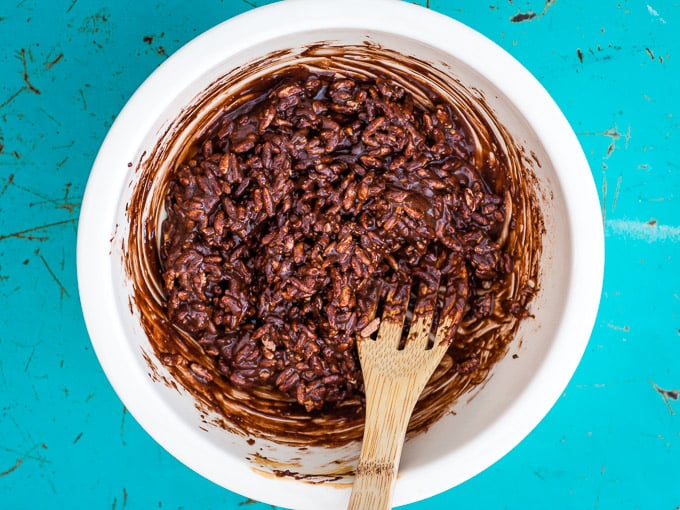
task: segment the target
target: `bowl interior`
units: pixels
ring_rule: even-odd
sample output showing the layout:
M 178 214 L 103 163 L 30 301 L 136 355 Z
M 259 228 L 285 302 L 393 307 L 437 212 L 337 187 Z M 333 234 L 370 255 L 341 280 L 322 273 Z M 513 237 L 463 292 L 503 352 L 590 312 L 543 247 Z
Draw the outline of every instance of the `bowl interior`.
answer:
M 295 508 L 313 508 L 315 501 L 324 500 L 329 508 L 345 506 L 352 480 L 348 475 L 359 452 L 358 442 L 336 448 L 284 446 L 222 429 L 172 377 L 150 349 L 133 296 L 134 289 L 124 266 L 130 225 L 128 205 L 151 150 L 173 130 L 173 121 L 193 103 L 211 83 L 259 58 L 284 49 L 294 55 L 311 45 L 375 45 L 426 61 L 451 76 L 476 99 L 485 104 L 523 150 L 525 166 L 534 173 L 545 229 L 541 259 L 540 289 L 530 307 L 534 317 L 524 321 L 506 356 L 495 366 L 489 379 L 457 402 L 437 423 L 405 444 L 394 504 L 400 505 L 427 497 L 467 480 L 506 454 L 538 423 L 559 396 L 583 351 L 590 329 L 575 325 L 576 301 L 591 276 L 596 280 L 586 291 L 599 297 L 598 269 L 582 275 L 576 243 L 598 242 L 597 229 L 580 233 L 596 240 L 577 240 L 574 231 L 583 218 L 575 213 L 565 171 L 589 173 L 579 148 L 574 154 L 556 148 L 555 135 L 563 135 L 568 149 L 574 135 L 547 95 L 518 64 L 479 36 L 449 20 L 434 20 L 448 27 L 447 37 L 477 43 L 498 57 L 496 69 L 475 70 L 469 59 L 440 36 L 431 40 L 418 40 L 403 22 L 392 32 L 382 27 L 338 27 L 340 21 L 329 16 L 324 27 L 282 33 L 269 19 L 257 36 L 248 33 L 247 24 L 235 20 L 210 31 L 173 56 L 137 92 L 114 125 L 97 158 L 84 200 L 79 237 L 79 278 L 86 321 L 100 362 L 119 395 L 142 426 L 166 449 L 191 468 L 224 487 L 265 502 Z M 300 473 L 302 480 L 279 475 L 285 471 Z M 152 193 L 158 181 L 141 183 Z M 580 307 L 597 305 L 590 297 Z M 538 90 L 531 107 L 528 95 Z M 532 85 L 529 90 L 517 91 L 522 84 Z M 588 203 L 582 216 L 594 210 Z M 518 83 L 509 83 L 509 76 L 516 76 Z M 167 153 L 169 163 L 177 155 Z

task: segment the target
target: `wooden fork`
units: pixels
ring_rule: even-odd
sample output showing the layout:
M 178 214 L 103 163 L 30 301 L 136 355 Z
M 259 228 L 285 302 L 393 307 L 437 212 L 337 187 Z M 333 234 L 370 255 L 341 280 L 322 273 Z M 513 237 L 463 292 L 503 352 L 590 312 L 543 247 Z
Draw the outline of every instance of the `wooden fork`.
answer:
M 415 405 L 428 381 L 441 361 L 448 347 L 453 333 L 463 313 L 463 305 L 467 297 L 467 283 L 446 291 L 454 291 L 454 296 L 449 295 L 441 312 L 438 327 L 432 347 L 427 349 L 436 306 L 422 306 L 416 301 L 409 333 L 403 348 L 399 348 L 408 303 L 404 303 L 402 314 L 384 313 L 376 340 L 366 337 L 358 336 L 357 341 L 366 398 L 366 416 L 362 447 L 349 502 L 348 510 L 382 510 L 390 508 L 403 445 L 409 421 Z M 458 282 L 467 282 L 462 277 Z

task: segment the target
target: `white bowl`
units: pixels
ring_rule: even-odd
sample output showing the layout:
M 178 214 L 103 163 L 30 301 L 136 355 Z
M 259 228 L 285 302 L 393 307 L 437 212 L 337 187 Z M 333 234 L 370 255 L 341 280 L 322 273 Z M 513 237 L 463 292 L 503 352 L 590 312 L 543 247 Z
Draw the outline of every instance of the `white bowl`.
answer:
M 277 506 L 299 508 L 342 508 L 347 504 L 350 484 L 325 481 L 317 483 L 271 474 L 281 459 L 294 459 L 312 471 L 340 458 L 352 459 L 359 447 L 354 443 L 337 450 L 318 448 L 300 449 L 264 441 L 248 442 L 242 435 L 207 425 L 192 396 L 181 388 L 162 383 L 170 374 L 154 359 L 132 298 L 133 288 L 125 269 L 125 244 L 130 228 L 126 207 L 149 154 L 183 109 L 196 102 L 208 85 L 237 68 L 275 50 L 304 47 L 322 41 L 332 44 L 360 44 L 367 40 L 378 46 L 416 57 L 451 75 L 476 98 L 481 98 L 529 157 L 525 164 L 533 166 L 545 228 L 541 265 L 540 291 L 532 303 L 533 319 L 524 321 L 510 350 L 520 356 L 501 359 L 475 398 L 460 400 L 451 412 L 405 444 L 394 504 L 401 505 L 426 498 L 462 483 L 493 464 L 518 444 L 545 416 L 564 390 L 586 347 L 596 315 L 600 296 L 604 262 L 603 233 L 598 199 L 586 159 L 568 122 L 540 84 L 516 61 L 496 45 L 464 25 L 424 8 L 391 0 L 329 2 L 314 0 L 295 0 L 259 8 L 232 19 L 199 36 L 167 60 L 141 86 L 118 116 L 101 148 L 90 175 L 81 209 L 77 256 L 79 288 L 84 316 L 97 356 L 111 384 L 137 421 L 169 452 L 198 473 L 232 491 Z

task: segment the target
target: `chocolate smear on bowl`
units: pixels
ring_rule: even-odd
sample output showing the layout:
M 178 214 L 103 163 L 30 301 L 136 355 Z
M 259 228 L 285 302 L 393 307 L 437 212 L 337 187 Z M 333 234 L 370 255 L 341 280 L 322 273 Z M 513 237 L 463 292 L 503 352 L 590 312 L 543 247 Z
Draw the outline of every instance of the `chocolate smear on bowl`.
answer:
M 357 335 L 373 335 L 385 301 L 396 301 L 406 290 L 433 294 L 432 306 L 464 306 L 465 314 L 446 355 L 420 399 L 410 425 L 411 434 L 423 430 L 440 418 L 459 397 L 486 380 L 493 365 L 504 356 L 537 290 L 543 226 L 536 196 L 536 181 L 511 137 L 495 120 L 483 99 L 429 64 L 374 45 L 336 47 L 326 43 L 297 52 L 281 51 L 231 72 L 208 87 L 172 123 L 138 169 L 142 172 L 128 205 L 130 232 L 124 248 L 126 270 L 134 286 L 134 302 L 154 353 L 170 374 L 228 429 L 289 445 L 339 446 L 362 437 L 364 403 L 362 377 L 355 346 Z M 461 303 L 446 303 L 447 289 L 459 284 L 460 265 L 464 265 L 471 298 Z

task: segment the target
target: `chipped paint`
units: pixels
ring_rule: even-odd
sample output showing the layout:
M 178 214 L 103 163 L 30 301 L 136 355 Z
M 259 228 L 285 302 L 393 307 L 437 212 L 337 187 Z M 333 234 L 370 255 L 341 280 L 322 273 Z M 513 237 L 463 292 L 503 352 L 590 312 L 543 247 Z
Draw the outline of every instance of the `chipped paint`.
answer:
M 555 4 L 557 0 L 545 0 L 544 6 L 542 11 L 539 14 L 532 10 L 528 10 L 523 12 L 519 12 L 510 18 L 510 22 L 517 23 L 525 21 L 529 21 L 535 18 L 540 17 L 544 17 L 547 13 L 550 8 Z
M 650 381 L 655 391 L 660 394 L 670 413 L 673 417 L 676 414 L 670 402 L 671 400 L 676 401 L 680 398 L 680 390 L 667 390 L 660 387 L 652 381 Z
M 660 15 L 656 10 L 656 9 L 649 4 L 646 5 L 649 15 L 663 24 L 666 24 L 666 20 L 662 17 Z
M 611 236 L 618 236 L 632 240 L 640 240 L 652 243 L 660 241 L 665 241 L 680 242 L 680 226 L 664 225 L 647 221 L 616 219 L 608 219 L 605 224 L 605 234 Z

